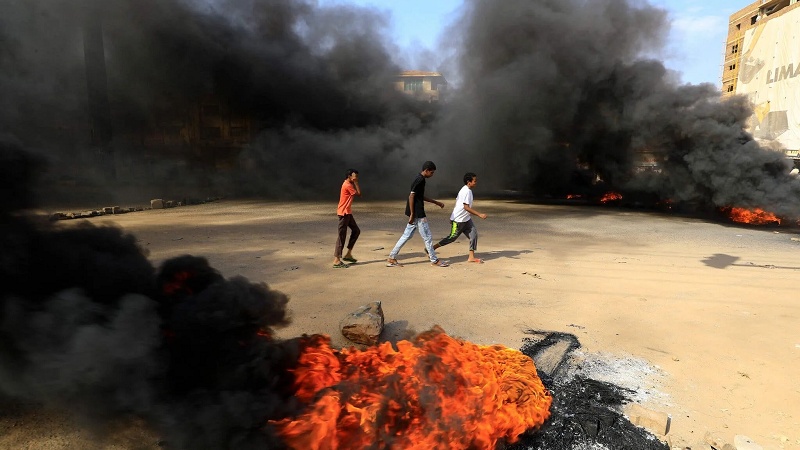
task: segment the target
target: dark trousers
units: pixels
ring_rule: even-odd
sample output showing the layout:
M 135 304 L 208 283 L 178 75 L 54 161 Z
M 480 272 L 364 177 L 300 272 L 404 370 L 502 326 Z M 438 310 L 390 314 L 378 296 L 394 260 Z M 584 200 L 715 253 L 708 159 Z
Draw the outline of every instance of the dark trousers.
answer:
M 450 234 L 446 237 L 440 240 L 438 244 L 441 247 L 449 244 L 455 241 L 462 233 L 469 237 L 469 250 L 473 251 L 477 250 L 478 236 L 477 228 L 474 225 L 471 219 L 465 222 L 459 222 L 451 221 L 451 227 Z
M 352 250 L 360 234 L 360 230 L 352 214 L 347 214 L 343 216 L 339 216 L 338 231 L 338 235 L 334 257 L 341 258 L 344 246 L 348 226 L 351 230 L 351 233 L 347 247 L 347 248 Z

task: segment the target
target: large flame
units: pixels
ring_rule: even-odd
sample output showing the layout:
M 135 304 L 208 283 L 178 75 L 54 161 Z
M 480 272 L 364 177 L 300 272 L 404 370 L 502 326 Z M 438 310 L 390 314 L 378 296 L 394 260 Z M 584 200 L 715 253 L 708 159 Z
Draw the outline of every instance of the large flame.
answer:
M 751 210 L 742 208 L 732 207 L 727 213 L 731 220 L 741 223 L 756 224 L 760 225 L 769 224 L 780 224 L 781 220 L 775 215 L 758 208 Z
M 398 342 L 396 351 L 389 342 L 362 351 L 352 348 L 339 351 L 332 350 L 328 336 L 307 337 L 299 366 L 294 372 L 297 397 L 310 405 L 300 417 L 272 422 L 289 447 L 298 450 L 325 450 L 375 448 L 400 449 L 494 449 L 499 441 L 515 442 L 523 432 L 538 427 L 549 417 L 552 398 L 539 378 L 532 360 L 521 352 L 501 346 L 480 346 L 450 337 L 437 327 L 409 341 Z

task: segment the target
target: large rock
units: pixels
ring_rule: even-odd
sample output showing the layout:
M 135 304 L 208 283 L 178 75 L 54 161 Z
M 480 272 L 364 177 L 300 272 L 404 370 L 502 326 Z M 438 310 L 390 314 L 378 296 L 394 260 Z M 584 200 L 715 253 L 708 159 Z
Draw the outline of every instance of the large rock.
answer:
M 373 345 L 377 344 L 378 339 L 384 328 L 384 316 L 380 302 L 374 302 L 370 304 L 362 306 L 342 319 L 340 323 L 341 333 L 348 339 L 359 344 Z

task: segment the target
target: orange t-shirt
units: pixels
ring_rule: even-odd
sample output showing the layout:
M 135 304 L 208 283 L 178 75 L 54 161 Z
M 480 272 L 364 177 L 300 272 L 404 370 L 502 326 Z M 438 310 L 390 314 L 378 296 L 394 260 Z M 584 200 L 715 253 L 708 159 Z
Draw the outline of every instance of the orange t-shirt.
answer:
M 356 192 L 355 188 L 349 180 L 345 180 L 341 188 L 340 197 L 339 203 L 337 209 L 337 216 L 343 216 L 346 214 L 352 214 L 351 206 Z

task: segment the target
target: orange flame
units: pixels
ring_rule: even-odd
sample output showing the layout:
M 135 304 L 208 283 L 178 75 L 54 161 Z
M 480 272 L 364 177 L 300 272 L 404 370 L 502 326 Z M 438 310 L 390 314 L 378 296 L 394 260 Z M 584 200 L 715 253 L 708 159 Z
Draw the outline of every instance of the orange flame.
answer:
M 775 215 L 758 208 L 753 210 L 749 210 L 742 208 L 732 207 L 728 212 L 730 219 L 736 222 L 743 223 L 763 225 L 764 224 L 780 224 L 781 220 Z
M 578 194 L 568 194 L 566 198 L 569 199 L 577 199 L 582 198 L 582 195 Z
M 605 194 L 604 194 L 602 198 L 599 200 L 603 203 L 606 203 L 611 201 L 620 200 L 623 198 L 621 194 L 613 192 L 609 192 Z
M 297 397 L 305 402 L 313 402 L 300 417 L 271 422 L 288 446 L 297 450 L 325 450 L 370 448 L 411 449 L 425 450 L 435 448 L 462 449 L 494 449 L 499 441 L 515 442 L 523 432 L 540 426 L 549 417 L 552 398 L 538 377 L 533 361 L 521 352 L 501 346 L 480 346 L 450 337 L 437 327 L 413 340 L 397 342 L 397 351 L 388 342 L 362 351 L 352 348 L 339 351 L 331 349 L 328 336 L 312 336 L 308 338 L 299 365 L 294 372 Z

